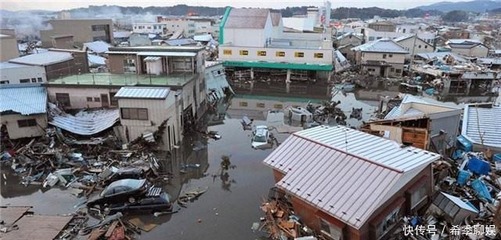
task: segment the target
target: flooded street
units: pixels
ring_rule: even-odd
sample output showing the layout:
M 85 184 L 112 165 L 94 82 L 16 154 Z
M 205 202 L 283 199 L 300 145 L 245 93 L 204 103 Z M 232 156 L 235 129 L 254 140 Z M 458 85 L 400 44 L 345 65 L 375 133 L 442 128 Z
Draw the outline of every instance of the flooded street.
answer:
M 176 203 L 174 209 L 177 213 L 155 217 L 151 214 L 138 216 L 132 215 L 127 217 L 138 218 L 146 225 L 151 225 L 153 229 L 138 236 L 141 239 L 255 239 L 266 235 L 263 233 L 251 231 L 252 223 L 258 222 L 263 213 L 258 206 L 266 199 L 269 190 L 274 184 L 272 170 L 261 163 L 277 146 L 271 149 L 257 150 L 251 148 L 251 130 L 244 130 L 240 122 L 243 115 L 254 119 L 254 125 L 267 125 L 279 142 L 283 142 L 289 134 L 279 133 L 276 127 L 283 124 L 283 113 L 269 115 L 267 110 L 252 107 L 242 108 L 241 101 L 254 101 L 250 99 L 236 97 L 232 102 L 227 113 L 223 111 L 219 114 L 223 117 L 208 127 L 208 131 L 216 131 L 223 137 L 218 140 L 209 139 L 206 144 L 199 140 L 189 141 L 173 153 L 172 161 L 164 160 L 160 163 L 163 167 L 164 173 L 169 173 L 171 177 L 163 183 L 162 187 L 175 199 L 185 192 L 195 189 L 209 187 L 206 192 L 183 207 Z M 45 189 L 38 185 L 19 185 L 20 179 L 12 174 L 12 170 L 4 167 L 1 194 L 1 205 L 24 206 L 33 206 L 34 213 L 51 215 L 73 213 L 85 199 L 74 196 L 71 191 L 56 187 Z M 362 120 L 348 119 L 347 124 L 355 127 L 368 119 L 375 110 L 374 103 L 357 101 L 353 93 L 335 95 L 333 100 L 342 102 L 339 107 L 349 116 L 352 108 L 363 108 Z M 309 99 L 293 102 L 278 98 L 264 101 L 269 106 L 278 104 L 303 106 Z M 220 175 L 222 155 L 229 156 L 233 167 L 229 169 L 227 175 Z M 168 159 L 166 155 L 158 159 Z

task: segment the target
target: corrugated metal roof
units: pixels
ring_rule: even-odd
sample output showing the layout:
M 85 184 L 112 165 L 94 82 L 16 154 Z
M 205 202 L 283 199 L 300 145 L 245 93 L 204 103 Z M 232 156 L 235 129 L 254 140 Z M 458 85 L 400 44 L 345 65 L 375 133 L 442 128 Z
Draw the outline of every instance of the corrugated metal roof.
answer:
M 277 185 L 314 206 L 344 222 L 358 229 L 371 217 L 372 213 L 408 181 L 412 180 L 417 173 L 433 161 L 439 159 L 439 155 L 412 147 L 401 148 L 396 142 L 365 133 L 342 126 L 329 127 L 321 126 L 294 133 L 264 160 L 265 164 L 285 173 L 284 177 Z
M 162 87 L 123 87 L 116 93 L 115 98 L 130 98 L 151 99 L 165 99 L 168 95 L 170 91 L 170 88 Z
M 413 108 L 412 105 L 414 103 L 436 106 L 443 108 L 444 112 L 449 110 L 460 109 L 458 106 L 452 103 L 446 103 L 440 102 L 430 98 L 413 96 L 409 94 L 405 94 L 402 99 L 402 102 L 397 106 L 392 109 L 383 119 L 394 119 L 412 117 L 418 117 L 426 115 L 426 113 L 420 110 Z
M 73 59 L 71 53 L 65 52 L 61 52 L 50 51 L 46 52 L 34 54 L 33 54 L 9 60 L 9 62 L 30 65 L 44 66 L 62 62 L 67 61 Z
M 490 80 L 501 79 L 501 74 L 499 74 L 496 72 L 465 72 L 462 74 L 462 78 L 465 79 L 488 79 Z
M 109 47 L 113 47 L 111 45 L 103 41 L 96 41 L 92 42 L 84 43 L 84 47 L 85 46 L 92 51 L 96 53 L 103 53 L 109 50 Z
M 435 58 L 440 59 L 444 59 L 449 56 L 451 56 L 453 57 L 455 61 L 457 61 L 461 63 L 469 62 L 469 61 L 462 57 L 454 53 L 448 52 L 431 52 L 429 53 L 418 53 L 417 56 L 421 57 L 421 58 L 429 60 L 433 60 Z
M 52 120 L 48 123 L 70 132 L 81 135 L 87 136 L 96 134 L 101 132 L 113 126 L 117 122 L 119 121 L 119 109 L 104 109 L 106 110 L 89 111 L 91 112 L 82 111 L 78 113 L 74 116 L 70 115 L 58 115 L 52 116 Z
M 271 11 L 269 9 L 265 9 L 249 8 L 245 9 L 239 8 L 232 8 L 229 15 L 227 20 L 224 26 L 226 28 L 257 28 L 261 29 L 265 27 L 268 15 Z
M 197 53 L 193 52 L 138 52 L 137 55 L 140 56 L 172 56 L 187 57 L 191 57 L 196 56 Z
M 392 40 L 390 39 L 380 39 L 375 41 L 373 41 L 353 48 L 351 49 L 355 51 L 370 52 L 379 52 L 398 53 L 410 53 Z
M 37 86 L 38 87 L 0 87 L 0 112 L 13 111 L 25 115 L 37 114 L 46 113 L 47 95 L 45 88 Z
M 501 148 L 501 126 L 500 122 L 501 118 L 501 107 L 495 107 L 489 108 L 477 107 L 474 105 L 466 105 L 464 110 L 462 131 L 462 135 L 464 136 L 474 143 L 481 144 L 483 138 L 483 144 L 488 147 Z M 482 139 L 480 138 L 480 134 L 482 134 Z

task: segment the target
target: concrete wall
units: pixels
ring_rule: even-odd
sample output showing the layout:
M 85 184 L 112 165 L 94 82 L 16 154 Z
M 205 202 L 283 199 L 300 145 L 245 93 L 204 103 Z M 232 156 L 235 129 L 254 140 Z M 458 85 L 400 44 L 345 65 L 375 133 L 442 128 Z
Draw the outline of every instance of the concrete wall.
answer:
M 469 49 L 461 48 L 453 48 L 450 50 L 454 53 L 472 57 L 487 57 L 487 56 L 489 49 L 483 46 L 480 45 Z
M 101 40 L 109 43 L 113 43 L 113 24 L 111 19 L 69 19 L 67 20 L 50 20 L 49 22 L 52 27 L 52 30 L 44 30 L 40 31 L 42 43 L 42 47 L 53 47 L 50 37 L 57 35 L 73 35 L 73 40 L 76 45 L 81 46 L 85 43 L 94 41 L 96 37 L 106 37 Z M 99 30 L 93 31 L 92 28 L 93 25 L 106 25 L 109 31 L 105 31 Z
M 2 115 L 0 123 L 6 126 L 10 139 L 14 139 L 36 137 L 41 136 L 45 134 L 45 128 L 47 128 L 47 114 L 41 114 L 26 116 L 18 114 L 10 114 L 8 115 Z M 24 120 L 27 119 L 36 119 L 37 123 L 37 126 L 24 127 L 20 128 L 17 121 L 20 120 Z
M 17 42 L 15 36 L 6 35 L 2 35 L 1 37 L 0 35 L 0 62 L 2 62 L 15 58 L 19 57 L 19 52 Z
M 264 47 L 266 41 L 263 29 L 245 29 L 237 28 L 233 29 L 229 28 L 224 28 L 224 43 L 231 43 L 231 45 L 236 46 L 260 47 Z M 221 53 L 221 46 L 219 50 Z
M 173 146 L 178 142 L 182 140 L 182 132 L 180 122 L 175 120 L 181 117 L 181 112 L 176 113 L 175 98 L 173 92 L 170 92 L 166 99 L 159 100 L 147 99 L 118 99 L 120 109 L 121 108 L 148 108 L 148 120 L 134 120 L 122 119 L 122 116 L 120 112 L 120 120 L 123 127 L 123 135 L 126 136 L 126 132 L 128 132 L 129 142 L 139 137 L 146 132 L 153 132 L 157 130 L 159 126 L 163 121 L 168 120 L 162 139 L 163 143 L 168 146 L 167 150 L 172 150 Z M 170 136 L 169 134 L 169 130 L 170 128 Z
M 111 107 L 118 107 L 111 105 L 111 97 L 110 93 L 117 93 L 121 86 L 113 86 L 108 87 L 98 88 L 79 86 L 74 86 L 60 87 L 51 85 L 47 85 L 47 89 L 49 100 L 50 102 L 55 103 L 56 101 L 56 93 L 68 93 L 70 98 L 70 106 L 64 108 L 69 109 L 99 108 L 103 107 L 101 96 L 102 94 L 106 94 L 108 97 L 108 105 Z M 92 101 L 88 101 L 88 97 L 92 99 Z
M 44 67 L 37 66 L 19 65 L 22 67 L 10 68 L 0 69 L 1 81 L 9 81 L 9 84 L 20 84 L 20 79 L 30 79 L 31 84 L 34 77 L 36 82 L 36 83 L 43 83 L 47 82 L 47 79 Z M 39 80 L 41 77 L 41 82 Z
M 159 23 L 165 24 L 167 29 L 168 34 L 169 33 L 173 33 L 182 30 L 184 35 L 187 37 L 192 37 L 195 33 L 195 22 L 193 21 L 181 19 L 164 19 Z
M 410 53 L 406 55 L 406 59 L 410 59 L 412 54 L 414 53 L 414 55 L 422 53 L 429 53 L 434 51 L 433 46 L 425 42 L 418 38 L 414 40 L 414 37 L 411 37 L 396 43 L 400 45 Z M 414 46 L 414 51 L 413 48 L 413 44 Z
M 227 61 L 257 61 L 280 62 L 299 63 L 303 63 L 332 64 L 333 60 L 332 57 L 333 54 L 332 49 L 301 49 L 279 48 L 250 47 L 239 47 L 219 46 L 219 56 L 220 60 Z M 285 52 L 285 57 L 277 57 L 275 52 Z M 305 57 L 295 57 L 295 52 L 303 52 Z M 314 55 L 316 53 L 323 53 L 323 58 L 315 58 Z M 258 56 L 258 51 L 266 51 L 266 56 Z M 248 55 L 240 55 L 240 50 L 244 50 L 248 51 Z M 225 54 L 224 50 L 230 50 L 232 54 Z

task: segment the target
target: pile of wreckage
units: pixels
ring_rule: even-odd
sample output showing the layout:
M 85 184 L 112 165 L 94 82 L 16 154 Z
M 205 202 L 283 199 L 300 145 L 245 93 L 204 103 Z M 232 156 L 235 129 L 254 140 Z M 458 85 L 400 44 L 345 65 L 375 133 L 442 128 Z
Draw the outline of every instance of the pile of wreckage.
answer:
M 394 239 L 408 238 L 413 239 L 499 239 L 499 230 L 501 226 L 501 153 L 493 154 L 488 150 L 484 152 L 474 152 L 471 143 L 462 136 L 458 136 L 458 148 L 453 152 L 451 158 L 434 163 L 434 174 L 436 181 L 435 194 L 427 210 L 422 215 L 408 216 L 404 217 L 402 227 L 395 232 Z
M 105 131 L 97 137 L 83 137 L 74 135 L 68 132 L 64 132 L 58 127 L 46 129 L 46 136 L 29 140 L 9 141 L 3 145 L 0 154 L 0 164 L 4 170 L 11 169 L 17 176 L 21 177 L 21 185 L 39 185 L 44 188 L 60 187 L 79 198 L 79 202 L 75 205 L 76 212 L 68 215 L 73 216 L 64 229 L 60 231 L 57 239 L 70 239 L 87 235 L 89 239 L 132 239 L 136 234 L 140 234 L 143 224 L 138 218 L 121 218 L 131 212 L 143 212 L 152 213 L 156 216 L 175 213 L 172 204 L 175 200 L 159 186 L 171 179 L 172 173 L 163 170 L 162 162 L 169 154 L 158 150 L 157 141 L 163 133 L 166 122 L 159 125 L 158 130 L 150 134 L 139 137 L 128 144 L 122 144 L 112 130 Z M 181 200 L 185 202 L 202 194 L 198 192 L 188 194 Z M 21 230 L 4 226 L 5 232 L 13 231 L 13 235 L 22 233 L 15 233 Z

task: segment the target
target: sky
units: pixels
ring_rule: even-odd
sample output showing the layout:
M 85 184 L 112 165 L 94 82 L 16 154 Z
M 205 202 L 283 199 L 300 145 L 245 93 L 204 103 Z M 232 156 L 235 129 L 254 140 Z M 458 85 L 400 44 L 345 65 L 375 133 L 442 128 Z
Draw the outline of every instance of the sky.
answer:
M 89 5 L 107 5 L 130 6 L 140 6 L 144 7 L 151 6 L 171 6 L 179 4 L 183 4 L 195 6 L 225 7 L 223 6 L 244 7 L 283 8 L 287 6 L 322 6 L 323 0 L 312 0 L 308 1 L 300 0 L 291 0 L 287 1 L 279 0 L 207 0 L 164 0 L 160 1 L 144 0 L 54 0 L 50 1 L 46 0 L 0 0 L 0 9 L 13 11 L 26 10 L 62 10 L 81 7 L 86 7 Z M 378 7 L 392 9 L 407 9 L 419 6 L 432 4 L 444 0 L 416 0 L 412 1 L 408 0 L 331 0 L 332 8 L 343 7 Z M 453 2 L 458 2 L 458 0 L 447 0 Z

